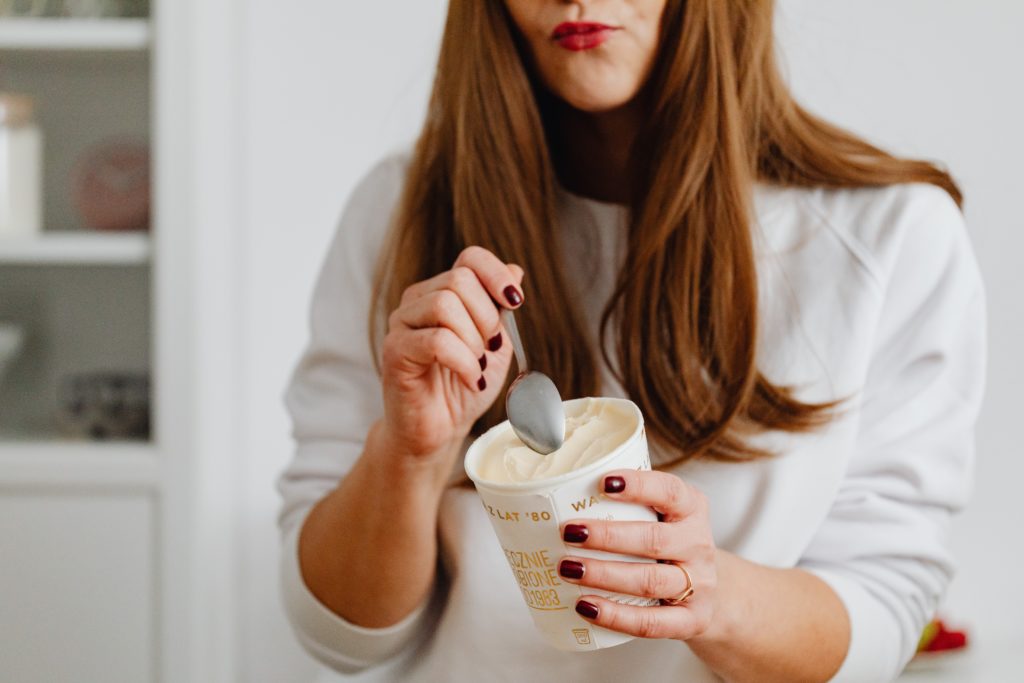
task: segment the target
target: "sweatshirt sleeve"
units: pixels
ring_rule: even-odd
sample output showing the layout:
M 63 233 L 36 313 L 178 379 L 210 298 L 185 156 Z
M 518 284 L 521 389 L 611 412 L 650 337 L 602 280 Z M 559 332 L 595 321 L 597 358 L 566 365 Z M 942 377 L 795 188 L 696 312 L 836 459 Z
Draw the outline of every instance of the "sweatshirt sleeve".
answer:
M 283 543 L 280 574 L 284 606 L 299 643 L 311 654 L 332 669 L 349 673 L 377 664 L 402 651 L 413 640 L 425 622 L 424 605 L 401 622 L 385 629 L 370 629 L 351 624 L 322 605 L 304 584 L 298 557 L 298 536 L 309 510 L 343 478 L 361 454 L 365 437 L 374 421 L 383 414 L 381 390 L 368 339 L 368 320 L 373 270 L 401 189 L 404 172 L 404 160 L 394 156 L 378 164 L 357 186 L 349 200 L 318 277 L 312 298 L 310 339 L 291 378 L 284 399 L 292 420 L 296 448 L 293 458 L 277 482 L 282 501 L 279 522 Z
M 828 583 L 844 603 L 852 627 L 847 656 L 833 681 L 862 683 L 894 680 L 915 652 L 922 629 L 932 617 L 955 571 L 946 540 L 951 516 L 965 504 L 970 491 L 974 453 L 973 429 L 982 398 L 985 368 L 985 315 L 983 287 L 959 209 L 939 190 L 915 188 L 894 229 L 886 231 L 878 251 L 884 296 L 862 394 L 856 447 L 836 501 L 799 564 Z

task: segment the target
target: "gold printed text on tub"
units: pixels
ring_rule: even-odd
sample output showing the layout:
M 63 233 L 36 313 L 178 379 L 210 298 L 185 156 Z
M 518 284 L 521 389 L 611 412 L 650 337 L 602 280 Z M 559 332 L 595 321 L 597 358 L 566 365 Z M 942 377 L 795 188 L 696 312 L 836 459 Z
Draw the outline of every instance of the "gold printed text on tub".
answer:
M 601 502 L 597 496 L 590 496 L 589 500 L 586 498 L 571 502 L 572 508 L 577 512 L 588 507 L 595 505 Z
M 548 549 L 528 552 L 503 549 L 509 563 L 514 569 L 549 568 L 553 566 Z
M 540 550 L 527 552 L 510 550 L 502 548 L 526 601 L 528 606 L 534 609 L 549 611 L 568 609 L 562 604 L 555 586 L 562 585 L 548 550 Z
M 484 507 L 492 517 L 495 517 L 502 521 L 513 522 L 526 521 L 539 522 L 552 520 L 550 511 L 531 512 L 509 511 L 503 510 L 484 503 Z

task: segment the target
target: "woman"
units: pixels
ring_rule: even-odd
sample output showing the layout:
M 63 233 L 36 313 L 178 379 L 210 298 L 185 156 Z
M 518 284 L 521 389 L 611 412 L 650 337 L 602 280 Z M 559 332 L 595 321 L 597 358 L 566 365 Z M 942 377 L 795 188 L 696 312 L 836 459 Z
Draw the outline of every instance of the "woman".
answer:
M 807 113 L 793 102 L 773 63 L 772 4 L 769 0 L 451 0 L 430 110 L 416 150 L 380 163 L 355 190 L 322 270 L 312 307 L 312 339 L 287 392 L 299 450 L 282 479 L 283 582 L 287 609 L 301 643 L 328 666 L 372 680 L 883 681 L 899 675 L 951 577 L 951 562 L 944 538 L 950 515 L 964 504 L 983 374 L 983 295 L 950 177 L 927 163 L 896 159 Z M 687 579 L 672 563 L 620 565 L 568 555 L 558 565 L 563 581 L 666 600 L 660 607 L 629 607 L 587 595 L 575 606 L 582 619 L 639 637 L 624 646 L 574 656 L 552 649 L 536 634 L 476 495 L 459 474 L 466 443 L 501 417 L 512 354 L 499 321 L 499 307 L 515 308 L 534 364 L 555 379 L 563 396 L 628 395 L 644 412 L 656 472 L 610 472 L 603 486 L 607 495 L 652 506 L 664 521 L 637 525 L 589 520 L 565 526 L 566 543 L 680 563 L 692 579 L 694 594 L 676 605 Z

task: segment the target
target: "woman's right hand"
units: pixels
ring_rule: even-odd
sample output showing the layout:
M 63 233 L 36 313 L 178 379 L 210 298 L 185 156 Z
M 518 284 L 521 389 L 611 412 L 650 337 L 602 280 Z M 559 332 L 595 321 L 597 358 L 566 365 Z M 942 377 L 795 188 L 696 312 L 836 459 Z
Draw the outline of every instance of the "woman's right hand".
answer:
M 474 422 L 496 401 L 510 367 L 512 351 L 504 333 L 496 300 L 510 309 L 522 305 L 522 268 L 501 262 L 492 252 L 480 247 L 469 247 L 460 254 L 452 269 L 406 288 L 398 308 L 390 315 L 382 355 L 384 417 L 381 424 L 392 452 L 424 459 L 448 453 L 467 436 Z

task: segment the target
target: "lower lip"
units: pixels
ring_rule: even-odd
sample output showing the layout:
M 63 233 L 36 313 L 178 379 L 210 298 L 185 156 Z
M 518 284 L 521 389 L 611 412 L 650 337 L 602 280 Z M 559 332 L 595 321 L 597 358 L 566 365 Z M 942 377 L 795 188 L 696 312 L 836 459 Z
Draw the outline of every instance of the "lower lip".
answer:
M 592 49 L 598 47 L 609 39 L 615 29 L 608 28 L 585 33 L 577 33 L 566 35 L 555 40 L 559 45 L 564 48 L 571 51 L 580 51 Z

